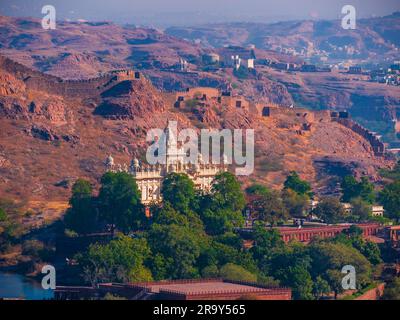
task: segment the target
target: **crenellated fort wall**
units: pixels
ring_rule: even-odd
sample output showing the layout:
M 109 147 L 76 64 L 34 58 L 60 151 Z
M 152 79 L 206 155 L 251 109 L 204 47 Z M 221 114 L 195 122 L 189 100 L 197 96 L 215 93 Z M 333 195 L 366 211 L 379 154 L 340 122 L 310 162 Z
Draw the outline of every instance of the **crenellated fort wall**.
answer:
M 362 126 L 356 122 L 348 118 L 333 118 L 334 121 L 336 121 L 341 124 L 350 129 L 361 136 L 369 142 L 372 148 L 375 155 L 376 156 L 384 156 L 386 150 L 386 146 L 385 145 L 376 135 L 376 134 L 370 131 Z
M 73 98 L 77 97 L 82 98 L 95 96 L 119 82 L 127 80 L 137 80 L 142 78 L 141 73 L 130 70 L 115 70 L 96 78 L 81 80 L 64 80 L 58 77 L 42 73 L 31 69 L 6 57 L 0 56 L 0 68 L 14 75 L 25 83 L 28 89 L 38 91 L 43 91 L 50 94 L 61 95 L 69 98 Z
M 30 76 L 24 80 L 28 89 L 39 91 L 44 91 L 52 94 L 61 95 L 72 98 L 77 97 L 81 98 L 95 96 L 119 82 L 127 80 L 135 80 L 140 79 L 140 73 L 129 70 L 120 70 L 111 72 L 100 77 L 84 80 L 65 80 L 49 78 Z

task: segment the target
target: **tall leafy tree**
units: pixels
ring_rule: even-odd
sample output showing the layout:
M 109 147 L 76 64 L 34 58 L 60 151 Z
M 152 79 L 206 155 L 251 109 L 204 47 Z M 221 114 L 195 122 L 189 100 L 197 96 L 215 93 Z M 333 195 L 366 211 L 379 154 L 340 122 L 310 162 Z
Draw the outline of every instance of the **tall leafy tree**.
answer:
M 173 208 L 181 213 L 187 213 L 191 210 L 196 209 L 196 193 L 195 186 L 193 182 L 186 174 L 180 173 L 169 173 L 163 181 L 161 192 L 162 192 L 163 200 L 170 203 Z
M 107 172 L 101 179 L 101 186 L 98 198 L 97 199 L 101 217 L 108 223 L 112 225 L 112 230 L 114 230 L 114 226 L 123 232 L 126 233 L 139 228 L 144 224 L 146 218 L 140 200 L 140 193 L 136 182 L 132 176 L 124 172 L 118 173 Z
M 6 211 L 2 208 L 0 208 L 0 223 L 6 221 L 8 218 Z
M 278 222 L 287 220 L 289 216 L 288 212 L 278 192 L 272 191 L 271 193 L 263 195 L 264 196 L 259 197 L 253 201 L 252 206 L 255 212 L 256 217 L 255 218 L 261 221 L 263 221 L 272 225 L 276 225 Z
M 274 278 L 278 280 L 283 285 L 292 288 L 293 292 L 293 298 L 300 300 L 311 300 L 314 298 L 313 291 L 313 280 L 310 273 L 311 265 L 311 260 L 304 247 L 296 245 L 288 248 L 279 254 L 275 255 L 272 261 L 273 267 L 271 271 Z
M 229 172 L 225 172 L 216 176 L 213 182 L 213 186 L 210 195 L 204 196 L 200 206 L 200 214 L 206 227 L 207 232 L 214 235 L 221 234 L 232 230 L 233 227 L 239 226 L 243 225 L 244 219 L 242 211 L 243 211 L 245 204 L 245 198 L 239 182 L 233 174 Z
M 359 183 L 359 196 L 366 202 L 370 204 L 373 204 L 375 200 L 376 196 L 375 194 L 374 185 L 369 181 L 367 177 L 362 177 L 360 182 Z
M 153 224 L 150 229 L 148 237 L 151 250 L 158 261 L 153 262 L 150 264 L 158 266 L 158 273 L 164 275 L 170 279 L 181 279 L 194 278 L 199 276 L 199 271 L 196 265 L 196 262 L 200 254 L 201 248 L 201 240 L 196 233 L 191 232 L 190 228 L 176 225 L 177 224 L 165 225 Z
M 239 182 L 233 174 L 229 172 L 223 172 L 225 173 L 218 174 L 213 181 L 212 194 L 214 205 L 220 208 L 228 209 L 232 211 L 243 211 L 245 204 L 245 199 L 243 191 L 241 190 L 241 186 Z
M 292 217 L 298 217 L 303 216 L 308 212 L 310 197 L 306 194 L 300 194 L 296 192 L 291 189 L 284 189 L 282 192 L 282 199 L 285 206 Z
M 306 195 L 311 196 L 312 194 L 311 189 L 311 185 L 306 181 L 301 179 L 297 172 L 293 171 L 287 176 L 286 182 L 285 180 L 284 185 L 284 189 L 290 189 L 301 195 Z
M 387 185 L 386 185 L 379 195 L 379 201 L 384 207 L 389 217 L 398 221 L 400 221 L 400 180 L 399 180 Z
M 241 266 L 231 263 L 229 263 L 223 266 L 222 266 L 219 273 L 220 277 L 224 278 L 225 279 L 237 281 L 241 281 L 256 282 L 257 280 L 257 276 L 244 268 Z
M 382 297 L 383 300 L 400 300 L 400 277 L 395 277 L 385 288 L 384 293 Z
M 154 210 L 153 217 L 152 216 L 153 220 L 154 223 L 164 225 L 175 224 L 183 226 L 188 226 L 189 224 L 188 218 L 184 215 L 175 210 L 169 202 L 165 202 L 163 206 Z
M 257 261 L 259 269 L 265 274 L 269 274 L 272 267 L 271 262 L 272 258 L 278 253 L 284 251 L 285 245 L 277 229 L 272 229 L 266 230 L 264 226 L 260 225 L 256 225 L 254 229 L 252 234 L 253 236 L 254 244 L 250 251 L 253 255 L 254 259 Z
M 356 272 L 356 284 L 359 289 L 367 285 L 371 282 L 372 274 L 372 268 L 370 263 L 357 249 L 338 243 L 322 242 L 313 244 L 308 248 L 312 263 L 311 272 L 314 277 L 319 275 L 327 281 L 336 295 L 344 290 L 341 283 L 344 276 L 341 272 L 342 268 L 347 265 L 355 266 Z
M 318 217 L 322 219 L 327 223 L 331 224 L 338 223 L 344 221 L 345 217 L 345 211 L 343 206 L 340 202 L 338 198 L 332 197 L 327 197 L 321 199 L 317 206 L 314 210 L 314 212 Z
M 313 293 L 316 300 L 320 299 L 323 295 L 328 294 L 332 291 L 332 290 L 328 282 L 320 276 L 317 276 L 313 286 Z
M 96 211 L 94 207 L 92 192 L 93 191 L 90 182 L 82 179 L 78 179 L 74 184 L 72 188 L 72 195 L 69 202 L 71 207 L 67 211 L 64 220 L 66 227 L 78 233 L 83 234 L 87 234 L 95 230 L 97 222 Z
M 266 186 L 259 184 L 254 184 L 246 188 L 246 193 L 249 195 L 259 196 L 270 193 L 270 191 Z
M 372 214 L 372 208 L 370 204 L 362 199 L 361 197 L 356 197 L 358 198 L 353 198 L 350 203 L 351 203 L 352 207 L 352 215 L 356 220 L 358 222 L 364 222 L 369 220 Z
M 342 197 L 342 201 L 347 202 L 352 201 L 350 200 L 359 196 L 358 183 L 358 182 L 353 175 L 348 175 L 343 178 L 341 185 L 343 195 Z
M 148 281 L 152 280 L 152 276 L 150 270 L 145 267 L 144 262 L 150 255 L 150 250 L 145 239 L 133 239 L 127 236 L 119 235 L 116 239 L 112 240 L 107 244 L 93 244 L 89 247 L 87 252 L 78 256 L 79 265 L 82 269 L 84 278 L 93 285 L 104 282 L 120 282 L 122 283 L 140 281 Z
M 345 176 L 341 184 L 342 192 L 343 193 L 342 200 L 345 202 L 349 202 L 355 198 L 360 198 L 367 203 L 371 204 L 375 201 L 375 196 L 374 185 L 369 181 L 367 177 L 362 177 L 360 181 L 358 181 L 352 176 Z

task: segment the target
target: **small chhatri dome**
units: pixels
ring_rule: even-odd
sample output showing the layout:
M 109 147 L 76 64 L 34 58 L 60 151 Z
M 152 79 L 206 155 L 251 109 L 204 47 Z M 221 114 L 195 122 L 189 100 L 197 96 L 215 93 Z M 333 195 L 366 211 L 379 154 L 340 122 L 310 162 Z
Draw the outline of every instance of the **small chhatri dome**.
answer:
M 131 162 L 131 167 L 132 167 L 136 168 L 140 166 L 139 161 L 137 158 L 134 158 Z
M 114 165 L 114 158 L 110 155 L 109 155 L 106 160 L 106 164 L 107 166 L 111 166 Z

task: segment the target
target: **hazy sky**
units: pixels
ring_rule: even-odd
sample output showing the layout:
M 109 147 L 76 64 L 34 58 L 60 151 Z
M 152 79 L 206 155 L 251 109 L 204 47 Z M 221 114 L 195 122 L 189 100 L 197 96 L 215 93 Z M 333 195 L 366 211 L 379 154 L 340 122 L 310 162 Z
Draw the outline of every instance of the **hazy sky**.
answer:
M 333 19 L 341 16 L 341 7 L 347 4 L 355 5 L 359 17 L 378 16 L 389 14 L 395 11 L 400 11 L 400 0 L 47 0 L 43 1 L 37 0 L 0 0 L 0 13 L 4 15 L 41 17 L 41 6 L 46 5 L 54 5 L 57 11 L 57 19 L 65 19 L 108 20 L 123 23 L 158 25 L 187 25 L 199 23 L 230 21 L 249 21 L 266 22 L 289 19 Z

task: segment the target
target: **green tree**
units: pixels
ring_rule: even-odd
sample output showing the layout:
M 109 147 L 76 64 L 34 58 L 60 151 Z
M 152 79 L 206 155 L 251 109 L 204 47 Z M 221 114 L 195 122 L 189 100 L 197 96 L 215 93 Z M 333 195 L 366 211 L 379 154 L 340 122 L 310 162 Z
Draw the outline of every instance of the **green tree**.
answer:
M 350 202 L 350 200 L 359 196 L 358 183 L 354 176 L 350 175 L 348 175 L 343 178 L 341 185 L 343 195 L 342 197 L 342 201 L 346 202 Z
M 372 208 L 370 204 L 362 199 L 361 197 L 356 197 L 358 198 L 353 198 L 350 203 L 351 203 L 352 207 L 352 215 L 356 220 L 358 222 L 364 222 L 369 220 L 372 214 Z
M 246 188 L 246 193 L 249 195 L 257 195 L 259 196 L 264 195 L 270 193 L 270 188 L 269 190 L 266 186 L 259 184 L 254 184 Z
M 328 294 L 332 291 L 332 290 L 328 282 L 320 276 L 317 276 L 313 286 L 313 294 L 315 298 L 315 299 L 319 300 L 323 295 Z
M 393 281 L 388 284 L 385 288 L 384 293 L 382 297 L 383 300 L 400 300 L 400 277 L 397 277 L 393 279 Z
M 240 184 L 232 173 L 224 172 L 216 176 L 213 182 L 213 186 L 210 195 L 204 196 L 201 202 L 200 209 L 200 214 L 206 228 L 207 233 L 214 235 L 222 234 L 231 230 L 235 227 L 243 226 L 244 218 L 242 212 L 245 205 L 245 198 L 240 186 Z
M 330 197 L 325 197 L 320 201 L 314 210 L 314 212 L 316 215 L 327 223 L 332 224 L 336 223 L 343 222 L 345 218 L 345 211 L 343 207 L 338 198 Z
M 241 186 L 239 182 L 233 174 L 229 172 L 224 172 L 217 175 L 216 176 L 213 182 L 212 191 L 213 204 L 219 208 L 229 209 L 233 212 L 241 212 L 244 208 L 246 203 L 243 191 L 241 190 Z
M 284 189 L 282 192 L 282 198 L 283 202 L 289 213 L 292 217 L 298 217 L 303 216 L 308 212 L 310 197 L 306 194 L 300 194 L 296 192 L 291 189 Z
M 161 191 L 164 201 L 169 202 L 174 209 L 181 213 L 186 213 L 196 208 L 196 195 L 195 186 L 193 182 L 186 174 L 180 173 L 169 173 L 165 178 L 163 182 Z
M 169 225 L 163 225 L 153 224 L 149 231 L 148 239 L 152 252 L 159 260 L 156 265 L 163 268 L 162 270 L 158 270 L 158 273 L 165 275 L 169 278 L 173 279 L 194 278 L 199 276 L 199 272 L 196 266 L 196 261 L 200 255 L 202 240 L 197 234 L 192 232 L 190 228 L 173 224 Z
M 290 189 L 301 195 L 306 195 L 311 196 L 312 194 L 311 190 L 311 186 L 307 181 L 303 180 L 299 177 L 298 173 L 294 171 L 292 171 L 287 177 L 286 181 L 284 183 L 284 189 Z
M 267 230 L 261 225 L 256 225 L 253 231 L 253 236 L 254 244 L 250 251 L 257 262 L 259 268 L 264 274 L 268 274 L 273 266 L 271 265 L 271 261 L 274 255 L 284 250 L 285 245 L 280 235 L 278 230 L 274 229 Z
M 93 286 L 103 282 L 118 282 L 122 283 L 140 281 L 148 281 L 152 280 L 151 271 L 144 266 L 145 261 L 150 255 L 150 250 L 146 240 L 142 238 L 138 239 L 134 239 L 120 234 L 117 238 L 104 245 L 98 244 L 91 244 L 87 252 L 78 256 L 78 261 L 83 273 L 84 279 L 92 284 Z
M 235 281 L 239 281 L 256 282 L 258 277 L 254 274 L 250 272 L 241 266 L 232 263 L 228 263 L 221 267 L 219 274 L 223 279 L 233 280 Z
M 287 220 L 289 216 L 286 208 L 278 192 L 274 191 L 273 192 L 263 195 L 254 200 L 252 204 L 253 209 L 257 219 L 263 221 L 272 225 L 276 225 L 279 222 Z
M 23 232 L 23 226 L 14 219 L 13 218 L 18 212 L 16 206 L 16 204 L 12 201 L 5 200 L 0 198 L 0 252 L 6 252 L 10 247 L 18 242 Z
M 327 240 L 335 243 L 339 243 L 358 250 L 358 251 L 374 265 L 376 265 L 382 262 L 381 256 L 381 252 L 377 244 L 367 240 L 363 239 L 363 230 L 356 225 L 352 225 L 349 229 L 345 230 L 340 234 L 330 240 Z
M 143 208 L 140 201 L 140 193 L 135 180 L 131 175 L 123 172 L 117 173 L 107 172 L 101 179 L 101 187 L 97 201 L 99 206 L 101 217 L 108 223 L 112 225 L 112 230 L 114 233 L 114 226 L 125 233 L 139 229 L 144 223 L 146 219 Z
M 297 300 L 310 300 L 314 299 L 313 290 L 313 281 L 310 272 L 311 264 L 311 260 L 303 246 L 294 245 L 296 246 L 286 248 L 286 250 L 274 256 L 272 263 L 273 267 L 271 271 L 273 277 L 279 281 L 281 285 L 290 287 L 292 290 L 293 298 Z
M 345 176 L 341 184 L 342 191 L 343 195 L 341 200 L 345 202 L 349 202 L 355 198 L 360 198 L 364 201 L 370 204 L 374 202 L 375 198 L 374 185 L 369 181 L 367 177 L 362 177 L 359 182 L 352 176 Z
M 400 220 L 400 180 L 385 186 L 383 190 L 380 193 L 378 198 L 380 203 L 383 205 L 390 218 L 395 219 L 399 222 Z
M 243 217 L 242 213 L 239 211 L 233 211 L 229 209 L 220 209 L 205 209 L 202 215 L 202 220 L 204 221 L 206 228 L 206 232 L 211 235 L 220 235 L 226 232 L 232 231 L 234 227 L 242 225 Z
M 159 208 L 155 209 L 152 218 L 153 222 L 157 224 L 165 225 L 174 224 L 184 226 L 188 226 L 189 222 L 187 216 L 181 214 L 175 210 L 169 202 L 165 202 L 163 206 Z
M 0 223 L 3 222 L 5 222 L 8 218 L 6 211 L 2 208 L 0 208 Z
M 336 295 L 344 290 L 341 283 L 344 276 L 341 272 L 342 268 L 347 265 L 355 266 L 357 278 L 356 284 L 358 289 L 367 286 L 372 280 L 372 267 L 370 262 L 356 249 L 340 243 L 322 242 L 317 242 L 310 245 L 309 252 L 312 262 L 311 273 L 315 279 L 318 275 L 326 280 Z
M 95 230 L 97 222 L 96 211 L 93 204 L 92 189 L 90 182 L 82 179 L 78 179 L 74 184 L 72 188 L 72 195 L 69 201 L 71 207 L 68 209 L 64 218 L 64 222 L 67 228 L 81 234 L 87 234 Z
M 376 265 L 382 262 L 381 253 L 381 252 L 378 245 L 377 244 L 370 241 L 366 241 L 364 240 L 360 246 L 354 245 L 354 247 L 360 251 L 373 265 Z
M 209 265 L 202 269 L 201 274 L 203 278 L 218 278 L 220 275 L 218 267 L 215 265 Z
M 375 200 L 376 196 L 375 197 L 374 185 L 369 181 L 367 177 L 362 177 L 360 182 L 359 183 L 359 196 L 365 201 L 370 204 L 373 204 Z

